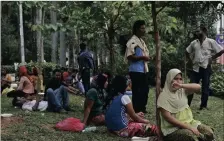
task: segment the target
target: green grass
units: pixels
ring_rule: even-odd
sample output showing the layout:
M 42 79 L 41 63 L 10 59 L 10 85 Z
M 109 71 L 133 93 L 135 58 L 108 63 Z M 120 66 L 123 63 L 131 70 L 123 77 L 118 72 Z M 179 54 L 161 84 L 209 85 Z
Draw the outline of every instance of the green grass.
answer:
M 16 124 L 12 124 L 6 128 L 2 129 L 1 137 L 2 141 L 122 141 L 127 141 L 131 139 L 120 138 L 114 135 L 108 133 L 105 127 L 99 127 L 96 132 L 82 133 L 66 132 L 62 131 L 58 131 L 53 128 L 56 123 L 66 118 L 70 117 L 74 117 L 82 119 L 83 115 L 83 103 L 84 97 L 74 96 L 70 95 L 70 102 L 71 106 L 75 111 L 68 114 L 61 114 L 45 112 L 33 112 L 27 113 L 19 109 L 15 109 L 15 108 L 11 106 L 11 99 L 4 96 L 2 96 L 1 101 L 1 113 L 11 113 L 18 117 L 22 117 L 24 121 Z M 210 97 L 209 102 L 210 111 L 203 111 L 197 114 L 200 101 L 200 96 L 195 96 L 193 102 L 192 109 L 195 119 L 199 120 L 203 123 L 213 127 L 217 136 L 217 141 L 223 141 L 224 136 L 224 132 L 223 115 L 224 105 L 223 100 L 215 97 Z M 149 112 L 146 116 L 149 120 L 155 123 L 155 103 L 154 90 L 151 90 L 150 92 L 148 104 L 147 109 Z M 41 114 L 44 113 L 44 115 Z

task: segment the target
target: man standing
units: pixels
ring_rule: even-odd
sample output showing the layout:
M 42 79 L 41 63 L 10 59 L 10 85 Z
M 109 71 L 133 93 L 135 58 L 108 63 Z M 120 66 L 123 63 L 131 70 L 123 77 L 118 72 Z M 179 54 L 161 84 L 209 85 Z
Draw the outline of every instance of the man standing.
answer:
M 90 89 L 90 70 L 93 69 L 94 69 L 94 62 L 92 54 L 88 51 L 87 52 L 86 45 L 85 43 L 81 43 L 80 45 L 80 49 L 81 49 L 80 53 L 78 57 L 79 70 L 83 84 L 84 85 L 85 93 Z
M 191 44 L 186 48 L 187 56 L 189 58 L 189 54 L 193 65 L 193 70 L 190 79 L 191 79 L 191 83 L 199 83 L 202 78 L 202 92 L 200 110 L 204 109 L 205 107 L 207 110 L 207 103 L 209 95 L 209 88 L 211 72 L 211 65 L 212 61 L 224 53 L 224 49 L 214 40 L 207 37 L 207 31 L 206 27 L 201 27 L 197 30 L 196 35 L 197 39 L 191 42 Z M 190 105 L 193 98 L 193 94 L 188 96 L 188 104 Z
M 133 35 L 126 45 L 127 46 L 125 56 L 128 60 L 130 65 L 129 66 L 129 72 L 132 83 L 132 101 L 134 109 L 136 113 L 141 112 L 147 113 L 146 108 L 148 97 L 149 89 L 148 82 L 147 78 L 148 66 L 147 62 L 150 60 L 149 56 L 149 52 L 145 43 L 142 38 L 144 36 L 145 32 L 145 21 L 141 20 L 139 20 L 134 23 L 133 28 Z

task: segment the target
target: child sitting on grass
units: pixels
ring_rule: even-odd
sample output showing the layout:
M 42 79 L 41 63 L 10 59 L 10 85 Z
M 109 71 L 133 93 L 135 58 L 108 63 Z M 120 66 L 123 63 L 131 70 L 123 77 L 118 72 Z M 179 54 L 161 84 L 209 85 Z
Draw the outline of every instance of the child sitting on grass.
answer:
M 150 124 L 149 120 L 144 119 L 144 114 L 141 112 L 136 114 L 133 108 L 132 103 L 129 97 L 130 96 L 124 95 L 127 87 L 127 81 L 125 77 L 121 76 L 116 76 L 112 82 L 112 90 L 109 94 L 108 98 L 107 98 L 105 107 L 106 107 L 105 121 L 107 126 L 108 130 L 118 135 L 119 136 L 125 137 L 142 136 L 140 137 L 147 136 L 156 136 L 157 134 L 157 126 L 155 125 Z

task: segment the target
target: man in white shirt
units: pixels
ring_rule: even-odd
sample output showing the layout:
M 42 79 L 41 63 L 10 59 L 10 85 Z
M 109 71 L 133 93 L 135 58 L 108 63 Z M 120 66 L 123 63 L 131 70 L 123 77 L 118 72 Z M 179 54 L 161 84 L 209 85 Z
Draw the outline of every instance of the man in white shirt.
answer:
M 199 83 L 202 78 L 202 92 L 200 110 L 201 110 L 205 108 L 207 109 L 207 104 L 209 93 L 209 89 L 211 70 L 211 66 L 212 60 L 213 60 L 220 56 L 224 53 L 224 49 L 214 40 L 210 38 L 207 38 L 207 30 L 206 28 L 201 26 L 196 33 L 197 39 L 191 42 L 191 44 L 186 48 L 187 56 L 191 59 L 193 66 L 193 70 L 191 76 L 191 83 Z M 188 97 L 188 101 L 189 107 L 193 98 L 193 95 L 189 95 Z M 189 54 L 190 56 L 190 57 L 188 56 Z

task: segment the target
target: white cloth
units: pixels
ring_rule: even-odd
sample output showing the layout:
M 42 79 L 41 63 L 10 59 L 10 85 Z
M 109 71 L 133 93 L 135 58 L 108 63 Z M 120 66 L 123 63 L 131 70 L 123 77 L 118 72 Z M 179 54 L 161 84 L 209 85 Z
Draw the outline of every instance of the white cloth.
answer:
M 25 110 L 32 111 L 32 107 L 35 105 L 36 101 L 37 100 L 31 100 L 33 101 L 28 101 L 23 104 L 22 109 Z M 43 111 L 45 111 L 46 110 L 48 106 L 48 102 L 46 101 L 40 101 L 38 106 L 38 110 Z
M 193 64 L 193 69 L 195 72 L 199 72 L 199 68 L 201 67 L 206 69 L 209 63 L 209 58 L 210 58 L 214 55 L 220 52 L 223 48 L 214 40 L 206 37 L 206 38 L 201 45 L 200 42 L 198 39 L 191 42 L 191 43 L 186 49 L 186 51 L 190 54 Z
M 164 88 L 162 92 L 159 96 L 157 102 L 158 107 L 162 108 L 170 112 L 171 113 L 177 113 L 189 107 L 188 104 L 187 99 L 188 101 L 187 96 L 184 89 L 180 89 L 173 92 L 172 90 L 171 83 L 173 79 L 174 79 L 176 75 L 181 73 L 181 71 L 177 69 L 171 69 L 167 74 Z
M 123 105 L 127 105 L 127 104 L 131 103 L 131 100 L 128 95 L 123 95 L 121 99 L 121 101 Z
M 127 57 L 131 55 L 134 55 L 135 53 L 135 49 L 136 47 L 140 47 L 142 49 L 143 55 L 144 56 L 150 57 L 149 56 L 149 52 L 147 47 L 144 41 L 140 38 L 139 38 L 135 35 L 133 35 L 131 39 L 127 42 L 126 46 L 127 46 L 125 54 L 125 61 L 127 61 Z M 145 72 L 146 72 L 150 71 L 148 70 L 148 66 L 147 61 L 144 62 L 145 66 Z

